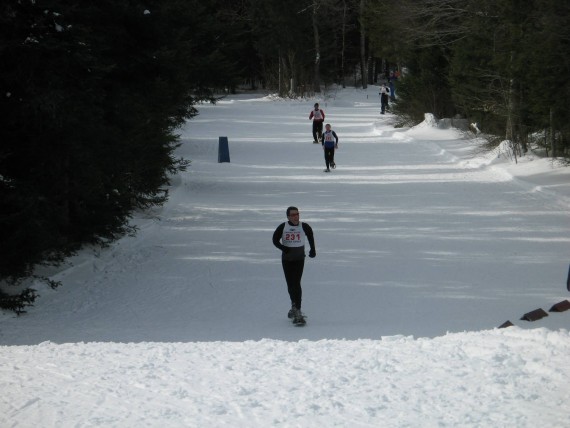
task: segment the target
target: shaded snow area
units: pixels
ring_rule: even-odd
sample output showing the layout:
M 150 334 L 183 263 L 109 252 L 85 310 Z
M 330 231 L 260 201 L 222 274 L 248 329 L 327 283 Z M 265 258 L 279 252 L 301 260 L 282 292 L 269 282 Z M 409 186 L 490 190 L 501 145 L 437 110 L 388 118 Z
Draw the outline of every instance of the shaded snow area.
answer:
M 182 129 L 179 155 L 193 161 L 188 171 L 173 178 L 166 206 L 136 215 L 133 221 L 140 229 L 136 237 L 125 237 L 106 250 L 84 250 L 59 269 L 43 272 L 64 285 L 55 291 L 37 283 L 40 297 L 24 316 L 0 313 L 0 427 L 468 427 L 570 427 L 570 311 L 553 314 L 534 322 L 519 320 L 525 313 L 569 299 L 566 282 L 570 260 L 570 180 L 569 169 L 530 153 L 514 164 L 503 147 L 484 155 L 477 150 L 481 141 L 432 121 L 410 128 L 393 128 L 394 116 L 379 114 L 378 86 L 365 90 L 333 90 L 317 100 L 281 100 L 265 95 L 234 95 L 214 105 L 199 105 L 200 114 Z M 306 260 L 303 281 L 303 311 L 308 315 L 306 327 L 294 327 L 287 318 L 289 303 L 278 250 L 270 242 L 274 230 L 285 218 L 288 205 L 299 206 L 302 220 L 313 226 L 318 257 Z M 326 174 L 321 145 L 313 144 L 308 116 L 315 101 L 319 102 L 339 139 L 336 170 Z M 231 163 L 217 163 L 219 136 L 228 136 Z M 508 319 L 516 326 L 497 330 Z

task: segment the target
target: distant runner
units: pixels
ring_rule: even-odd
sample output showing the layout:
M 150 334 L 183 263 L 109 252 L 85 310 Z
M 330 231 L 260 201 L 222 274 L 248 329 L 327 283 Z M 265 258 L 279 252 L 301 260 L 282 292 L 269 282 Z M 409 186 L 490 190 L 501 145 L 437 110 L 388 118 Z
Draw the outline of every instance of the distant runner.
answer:
M 325 114 L 323 110 L 319 108 L 319 104 L 315 102 L 314 107 L 309 116 L 309 120 L 313 119 L 313 125 L 312 129 L 313 139 L 314 139 L 313 143 L 317 144 L 320 140 L 322 133 L 323 127 L 323 123 L 325 118 Z
M 382 84 L 381 88 L 379 93 L 381 97 L 381 114 L 385 114 L 385 112 L 388 108 L 389 102 L 390 89 L 385 85 L 387 84 Z
M 336 169 L 336 165 L 334 159 L 335 149 L 338 149 L 338 137 L 336 133 L 331 128 L 331 124 L 326 124 L 325 131 L 322 136 L 322 145 L 324 153 L 326 168 L 323 172 L 330 172 L 330 168 Z

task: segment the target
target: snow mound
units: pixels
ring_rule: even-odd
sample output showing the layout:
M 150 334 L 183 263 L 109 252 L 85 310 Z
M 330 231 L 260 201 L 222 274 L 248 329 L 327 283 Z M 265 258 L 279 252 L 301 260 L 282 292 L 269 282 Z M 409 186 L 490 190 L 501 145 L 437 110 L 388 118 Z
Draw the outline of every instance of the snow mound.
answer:
M 306 427 L 327 426 L 476 426 L 567 426 L 570 422 L 570 366 L 566 363 L 570 350 L 570 334 L 566 331 L 511 329 L 451 334 L 431 340 L 399 336 L 373 340 L 340 341 L 334 340 L 287 342 L 272 340 L 238 342 L 182 343 L 72 343 L 59 345 L 49 342 L 34 346 L 0 347 L 1 380 L 4 393 L 0 399 L 0 426 L 11 426 L 17 419 L 24 426 L 221 426 L 244 427 L 292 426 Z

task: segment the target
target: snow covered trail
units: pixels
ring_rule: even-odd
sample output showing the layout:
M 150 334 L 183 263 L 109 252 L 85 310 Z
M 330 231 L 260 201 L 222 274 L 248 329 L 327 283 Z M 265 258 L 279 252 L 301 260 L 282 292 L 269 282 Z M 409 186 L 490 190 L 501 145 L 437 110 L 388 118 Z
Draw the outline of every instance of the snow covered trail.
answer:
M 0 315 L 0 427 L 333 427 L 499 427 L 570 426 L 569 310 L 530 324 L 518 318 L 539 306 L 545 309 L 569 296 L 565 288 L 570 238 L 568 173 L 539 160 L 516 167 L 488 157 L 469 158 L 473 143 L 454 130 L 437 129 L 423 124 L 412 129 L 394 129 L 389 115 L 380 118 L 376 87 L 367 91 L 347 90 L 320 102 L 340 139 L 336 170 L 325 175 L 322 149 L 311 142 L 309 112 L 313 102 L 247 95 L 229 97 L 215 106 L 205 105 L 183 131 L 179 154 L 193 161 L 188 172 L 175 177 L 167 206 L 134 218 L 141 231 L 97 252 L 83 251 L 52 276 L 64 284 L 59 290 L 40 288 L 41 297 L 25 316 Z M 289 305 L 279 257 L 270 240 L 288 205 L 296 205 L 315 232 L 318 257 L 305 263 L 303 309 L 309 315 L 307 327 L 296 328 L 285 318 Z M 231 163 L 217 164 L 218 136 L 229 136 Z M 510 318 L 518 327 L 493 329 Z
M 389 116 L 380 117 L 374 87 L 368 91 L 347 91 L 323 103 L 328 120 L 339 135 L 338 169 L 325 175 L 321 146 L 312 144 L 308 116 L 312 102 L 275 100 L 269 97 L 235 96 L 216 105 L 201 105 L 200 114 L 183 130 L 180 154 L 192 160 L 189 171 L 176 178 L 168 205 L 153 218 L 138 218 L 142 228 L 136 238 L 124 238 L 114 246 L 56 275 L 65 285 L 56 291 L 44 290 L 37 306 L 18 319 L 5 319 L 0 344 L 36 344 L 48 340 L 60 343 L 84 341 L 194 341 L 278 339 L 284 340 L 377 338 L 387 335 L 437 336 L 445 333 L 495 328 L 508 319 L 524 327 L 568 327 L 569 314 L 556 314 L 531 325 L 517 320 L 528 311 L 553 304 L 567 297 L 564 287 L 570 240 L 568 209 L 553 194 L 536 191 L 533 186 L 512 178 L 502 167 L 471 165 L 452 153 L 459 145 L 470 146 L 457 131 L 419 126 L 410 130 L 392 128 Z M 304 310 L 309 316 L 307 329 L 291 329 L 285 316 L 289 303 L 277 250 L 271 244 L 272 231 L 284 220 L 286 206 L 299 206 L 301 218 L 315 229 L 318 258 L 306 262 L 304 278 Z M 231 163 L 217 163 L 218 136 L 229 137 Z

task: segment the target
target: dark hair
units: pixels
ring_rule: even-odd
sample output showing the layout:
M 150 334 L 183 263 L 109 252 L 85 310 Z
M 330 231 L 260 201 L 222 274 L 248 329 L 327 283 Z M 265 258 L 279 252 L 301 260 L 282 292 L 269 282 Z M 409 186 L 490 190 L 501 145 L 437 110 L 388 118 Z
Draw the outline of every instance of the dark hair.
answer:
M 314 107 L 318 107 L 319 105 L 319 103 L 315 103 L 314 106 Z
M 286 213 L 287 217 L 289 217 L 290 213 L 290 211 L 294 210 L 299 211 L 297 207 L 291 206 L 289 208 L 288 206 Z

